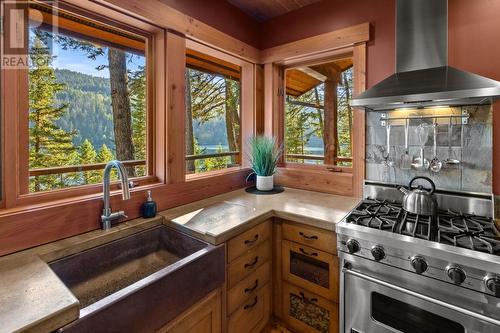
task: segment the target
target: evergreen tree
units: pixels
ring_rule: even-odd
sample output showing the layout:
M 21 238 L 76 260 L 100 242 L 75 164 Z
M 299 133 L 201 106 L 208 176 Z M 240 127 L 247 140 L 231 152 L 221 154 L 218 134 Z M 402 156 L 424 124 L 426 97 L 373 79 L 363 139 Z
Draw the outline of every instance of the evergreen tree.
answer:
M 29 90 L 29 143 L 29 168 L 41 168 L 68 165 L 68 157 L 73 155 L 75 151 L 72 141 L 75 132 L 62 130 L 56 122 L 66 113 L 67 105 L 55 105 L 55 95 L 64 89 L 64 85 L 57 82 L 54 70 L 51 66 L 53 58 L 48 49 L 39 38 L 35 36 L 30 49 Z M 58 188 L 64 185 L 63 176 L 51 175 L 35 177 L 31 180 L 30 189 L 36 191 Z
M 95 159 L 97 163 L 106 163 L 110 161 L 115 159 L 115 157 L 112 151 L 104 144 L 103 144 L 99 150 L 97 154 Z M 115 169 L 111 169 L 111 179 L 116 180 L 114 179 L 118 179 L 117 174 Z M 104 171 L 100 171 L 100 174 L 102 178 L 103 172 Z
M 83 165 L 96 163 L 97 154 L 91 142 L 86 138 L 79 148 L 79 164 Z M 88 184 L 97 183 L 101 181 L 101 177 L 99 171 L 83 171 L 82 174 L 82 181 L 81 179 L 82 184 Z
M 132 140 L 134 147 L 135 160 L 146 159 L 147 118 L 146 117 L 146 86 L 145 67 L 140 67 L 139 70 L 132 72 L 129 76 L 129 87 L 131 104 L 132 130 Z M 136 169 L 136 176 L 144 176 L 146 173 L 146 167 L 140 167 Z

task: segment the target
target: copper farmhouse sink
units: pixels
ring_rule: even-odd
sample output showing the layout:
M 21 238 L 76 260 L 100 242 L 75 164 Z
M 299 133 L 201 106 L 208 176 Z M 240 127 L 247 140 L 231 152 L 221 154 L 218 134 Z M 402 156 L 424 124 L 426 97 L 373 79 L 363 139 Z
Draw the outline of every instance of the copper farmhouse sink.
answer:
M 143 332 L 154 331 L 181 313 L 198 300 L 224 282 L 224 246 L 216 247 L 164 226 L 158 226 L 50 263 L 51 268 L 78 299 L 80 303 L 80 318 L 59 330 L 66 332 Z

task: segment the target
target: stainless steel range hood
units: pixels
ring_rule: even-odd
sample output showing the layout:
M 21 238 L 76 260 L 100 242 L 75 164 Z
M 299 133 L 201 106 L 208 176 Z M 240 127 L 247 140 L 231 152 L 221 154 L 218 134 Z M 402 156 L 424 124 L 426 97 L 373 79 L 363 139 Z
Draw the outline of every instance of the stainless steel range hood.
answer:
M 367 111 L 372 110 L 386 110 L 400 108 L 417 108 L 446 105 L 460 105 L 489 104 L 500 96 L 500 82 L 448 66 L 447 61 L 447 45 L 448 5 L 447 0 L 397 0 L 396 21 L 396 73 L 375 85 L 352 100 L 351 105 L 365 107 Z

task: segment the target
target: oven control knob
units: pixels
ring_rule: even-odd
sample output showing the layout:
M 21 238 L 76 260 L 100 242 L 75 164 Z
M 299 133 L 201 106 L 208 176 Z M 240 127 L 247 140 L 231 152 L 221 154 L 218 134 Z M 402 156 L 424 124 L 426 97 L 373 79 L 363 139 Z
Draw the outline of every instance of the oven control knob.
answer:
M 353 239 L 349 239 L 346 244 L 347 249 L 350 254 L 353 254 L 360 251 L 360 246 L 359 242 Z
M 378 245 L 372 246 L 371 253 L 373 257 L 376 261 L 379 261 L 385 258 L 385 252 L 382 246 Z
M 496 275 L 487 275 L 484 280 L 485 286 L 488 290 L 492 292 L 496 297 L 500 297 L 500 276 Z
M 447 275 L 451 281 L 452 281 L 456 284 L 461 284 L 465 281 L 466 277 L 466 274 L 464 270 L 458 266 L 454 265 L 451 265 L 447 267 Z
M 415 256 L 411 258 L 411 264 L 414 269 L 416 273 L 421 274 L 425 272 L 427 270 L 428 266 L 427 262 L 426 261 L 423 257 L 419 256 Z

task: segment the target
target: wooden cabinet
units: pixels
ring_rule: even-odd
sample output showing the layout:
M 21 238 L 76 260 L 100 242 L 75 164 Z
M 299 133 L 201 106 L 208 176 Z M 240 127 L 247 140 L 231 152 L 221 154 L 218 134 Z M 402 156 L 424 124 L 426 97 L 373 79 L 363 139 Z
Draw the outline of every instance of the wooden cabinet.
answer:
M 259 333 L 262 328 L 266 325 L 270 317 L 271 297 L 271 293 L 269 284 L 266 284 L 264 287 L 260 288 L 258 292 L 252 298 L 241 304 L 229 318 L 228 325 L 228 332 L 233 333 L 245 333 L 252 332 Z
M 311 293 L 304 289 L 288 283 L 283 283 L 283 300 L 284 318 L 282 318 L 287 325 L 298 332 L 309 333 L 338 333 L 338 306 L 337 304 L 315 294 Z
M 159 333 L 190 333 L 194 332 L 199 333 L 221 333 L 221 290 L 217 289 L 182 314 L 171 322 L 157 331 Z
M 320 229 L 309 226 L 296 224 L 292 223 L 284 223 L 282 227 L 283 238 L 294 242 L 309 246 L 329 253 L 336 254 L 336 235 L 334 232 Z
M 259 333 L 269 320 L 271 311 L 271 285 L 272 281 L 271 274 L 272 234 L 271 230 L 272 220 L 268 220 L 231 239 L 227 243 L 227 271 L 225 312 L 227 320 L 226 332 Z
M 251 274 L 256 271 L 256 269 L 269 260 L 271 256 L 271 244 L 269 240 L 266 240 L 265 242 L 256 247 L 237 258 L 233 262 L 229 263 L 228 268 L 228 281 L 227 281 L 229 288 L 233 287 L 237 283 Z
M 232 288 L 228 291 L 227 298 L 227 308 L 229 314 L 233 313 L 238 307 L 238 306 L 247 301 L 255 296 L 259 289 L 270 281 L 271 263 L 268 261 L 256 269 L 255 273 L 247 277 L 239 282 Z
M 271 238 L 271 221 L 269 220 L 258 225 L 249 230 L 244 232 L 228 241 L 227 244 L 227 259 L 228 263 L 234 261 L 238 257 L 252 249 L 261 244 L 265 241 Z
M 280 269 L 282 281 L 281 286 L 281 302 L 278 315 L 289 328 L 298 333 L 338 333 L 339 270 L 339 263 L 336 254 L 336 236 L 334 232 L 283 221 L 281 227 L 282 234 L 280 260 L 281 265 Z
M 339 274 L 337 257 L 333 254 L 321 251 L 305 245 L 283 240 L 282 245 L 283 279 L 309 291 L 323 296 L 333 301 L 338 301 L 339 286 L 338 281 Z

